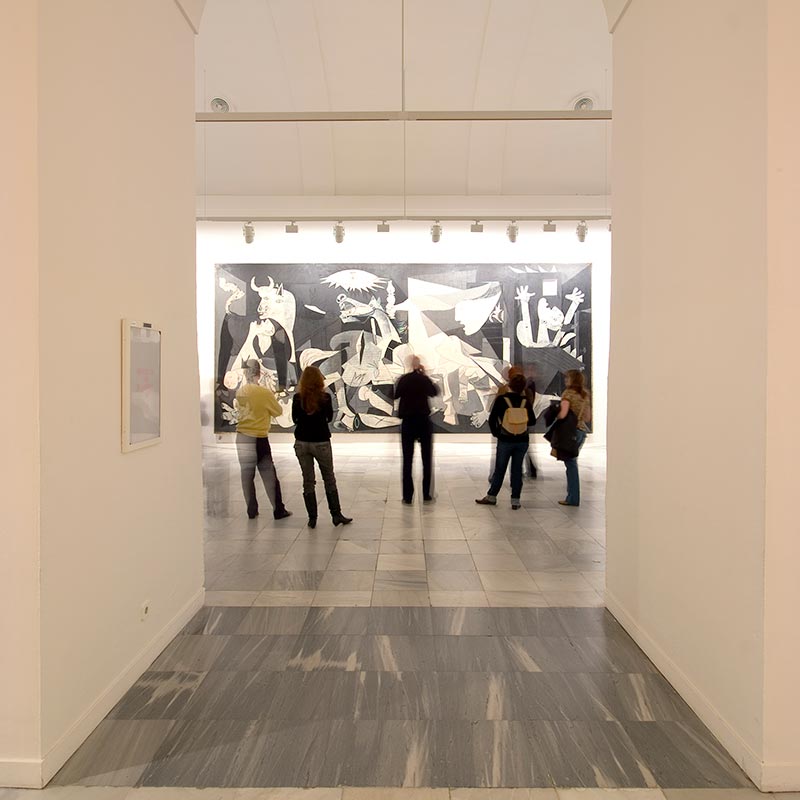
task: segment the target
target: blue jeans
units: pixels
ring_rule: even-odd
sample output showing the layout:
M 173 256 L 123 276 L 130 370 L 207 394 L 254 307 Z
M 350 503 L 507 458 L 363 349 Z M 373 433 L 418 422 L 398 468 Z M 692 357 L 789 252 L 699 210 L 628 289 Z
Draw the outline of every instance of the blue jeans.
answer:
M 580 503 L 580 484 L 577 457 L 564 461 L 566 471 L 567 485 L 567 489 L 566 502 L 570 505 L 578 506 Z M 586 432 L 578 429 L 577 434 L 577 438 L 578 448 L 582 447 L 586 437 Z
M 511 463 L 511 493 L 512 499 L 519 499 L 521 494 L 523 478 L 522 469 L 525 456 L 528 450 L 528 441 L 510 442 L 498 440 L 497 447 L 495 468 L 488 494 L 490 496 L 496 496 L 499 492 L 510 460 Z

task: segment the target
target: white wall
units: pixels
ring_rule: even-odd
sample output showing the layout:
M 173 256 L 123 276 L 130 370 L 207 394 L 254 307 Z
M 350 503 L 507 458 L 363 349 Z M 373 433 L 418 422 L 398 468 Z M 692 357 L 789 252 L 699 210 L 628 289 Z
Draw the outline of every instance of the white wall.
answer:
M 611 608 L 752 777 L 759 774 L 763 747 L 765 466 L 765 403 L 767 396 L 766 146 L 767 6 L 762 0 L 672 0 L 668 3 L 633 0 L 614 35 L 615 150 L 612 173 L 615 234 L 611 348 L 608 471 L 608 601 Z
M 200 451 L 194 286 L 193 107 L 193 34 L 176 3 L 148 0 L 109 3 L 104 0 L 44 0 L 39 3 L 39 306 L 41 426 L 41 507 L 42 754 L 45 778 L 62 763 L 203 599 Z M 125 456 L 120 452 L 120 319 L 125 317 L 150 321 L 163 327 L 163 443 Z M 150 617 L 140 622 L 140 605 L 150 601 Z M 14 296 L 29 296 L 15 285 Z
M 506 223 L 486 222 L 483 234 L 470 234 L 468 222 L 443 223 L 444 231 L 440 243 L 431 243 L 429 223 L 414 222 L 392 223 L 390 233 L 377 234 L 375 223 L 347 223 L 344 243 L 334 242 L 331 223 L 302 223 L 298 234 L 285 234 L 282 223 L 256 223 L 256 240 L 250 245 L 245 244 L 239 223 L 199 223 L 197 243 L 198 327 L 201 379 L 204 397 L 208 396 L 214 377 L 214 265 L 221 263 L 592 263 L 593 365 L 595 429 L 593 443 L 605 442 L 605 430 L 610 290 L 610 234 L 605 223 L 592 223 L 585 243 L 579 243 L 575 235 L 575 223 L 559 223 L 557 232 L 544 234 L 539 222 L 520 223 L 519 241 L 511 245 L 505 234 Z
M 796 620 L 800 602 L 800 532 L 796 504 L 797 477 L 796 461 L 800 443 L 800 433 L 793 421 L 793 410 L 800 391 L 800 375 L 795 344 L 800 277 L 796 256 L 797 200 L 800 195 L 800 153 L 797 146 L 800 112 L 796 104 L 786 102 L 786 94 L 796 83 L 800 70 L 800 55 L 795 36 L 800 27 L 800 5 L 794 0 L 770 0 L 768 36 L 769 63 L 767 120 L 769 125 L 768 198 L 767 218 L 769 275 L 768 284 L 767 442 L 766 507 L 764 730 L 764 786 L 775 789 L 800 788 L 800 689 L 797 666 L 800 661 L 800 626 Z
M 8 114 L 0 126 L 0 236 L 4 252 L 0 265 L 0 337 L 3 342 L 3 389 L 0 393 L 0 415 L 6 422 L 0 456 L 0 535 L 3 541 L 0 562 L 0 781 L 18 782 L 35 770 L 39 751 L 39 493 L 38 284 L 36 116 L 37 94 L 37 4 L 15 0 L 0 0 L 0 74 L 15 77 L 5 85 Z

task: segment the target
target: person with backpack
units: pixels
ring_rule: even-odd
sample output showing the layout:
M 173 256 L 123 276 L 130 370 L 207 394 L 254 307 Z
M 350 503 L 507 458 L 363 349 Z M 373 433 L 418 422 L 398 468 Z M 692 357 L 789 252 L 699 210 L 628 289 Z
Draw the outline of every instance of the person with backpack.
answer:
M 486 495 L 474 502 L 483 505 L 496 505 L 497 497 L 510 461 L 511 465 L 511 508 L 517 511 L 521 506 L 520 498 L 523 480 L 523 465 L 529 444 L 529 434 L 528 429 L 534 425 L 536 420 L 531 402 L 526 393 L 526 377 L 519 373 L 515 373 L 509 378 L 508 391 L 495 399 L 490 413 L 489 424 L 493 436 L 497 439 L 496 462 L 491 484 Z

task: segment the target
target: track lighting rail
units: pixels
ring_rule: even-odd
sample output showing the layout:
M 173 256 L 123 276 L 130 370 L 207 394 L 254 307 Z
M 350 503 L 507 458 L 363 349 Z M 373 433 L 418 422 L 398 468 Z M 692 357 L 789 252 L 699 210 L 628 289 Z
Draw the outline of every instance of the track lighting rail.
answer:
M 285 223 L 289 221 L 294 223 L 305 222 L 394 222 L 398 221 L 445 222 L 455 222 L 459 221 L 472 222 L 478 219 L 482 221 L 506 221 L 512 219 L 518 222 L 525 221 L 559 222 L 574 221 L 611 221 L 611 215 L 588 215 L 584 214 L 560 215 L 521 215 L 517 214 L 493 215 L 436 215 L 357 215 L 353 216 L 341 215 L 313 216 L 294 215 L 272 216 L 215 215 L 211 216 L 197 215 L 196 222 L 234 223 L 257 222 L 268 222 Z
M 365 111 L 271 112 L 200 112 L 196 114 L 196 122 L 211 123 L 306 122 L 408 121 L 585 121 L 612 120 L 612 110 L 571 110 L 503 110 L 481 111 L 477 110 L 459 111 Z

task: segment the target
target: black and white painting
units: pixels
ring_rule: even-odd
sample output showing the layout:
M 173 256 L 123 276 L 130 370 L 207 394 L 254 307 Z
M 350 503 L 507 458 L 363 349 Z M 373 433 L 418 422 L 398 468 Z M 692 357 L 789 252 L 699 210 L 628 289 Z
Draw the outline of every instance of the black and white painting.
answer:
M 284 412 L 273 424 L 273 429 L 291 429 L 291 401 L 301 370 L 310 363 L 321 368 L 334 399 L 334 429 L 345 432 L 383 432 L 399 428 L 391 393 L 411 354 L 419 355 L 441 392 L 433 402 L 436 432 L 488 432 L 487 417 L 506 364 L 518 364 L 535 384 L 538 412 L 563 390 L 563 373 L 570 368 L 584 369 L 591 388 L 591 264 L 363 264 L 349 265 L 287 264 L 221 264 L 216 267 L 216 354 L 215 431 L 235 431 L 234 395 L 244 381 L 242 364 L 252 357 L 262 361 L 262 381 L 276 392 Z

